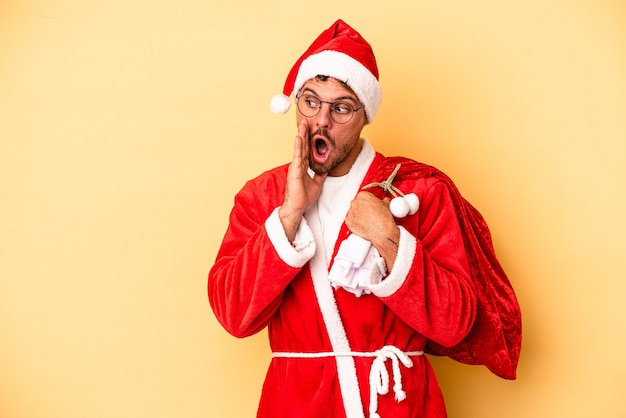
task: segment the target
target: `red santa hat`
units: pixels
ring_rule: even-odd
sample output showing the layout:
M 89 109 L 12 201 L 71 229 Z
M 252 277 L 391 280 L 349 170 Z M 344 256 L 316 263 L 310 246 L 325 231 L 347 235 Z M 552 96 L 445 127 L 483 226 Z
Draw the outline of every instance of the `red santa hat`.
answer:
M 282 94 L 275 95 L 270 102 L 270 108 L 273 113 L 286 113 L 290 106 L 289 96 L 294 92 L 298 92 L 307 81 L 319 75 L 329 76 L 345 83 L 353 90 L 364 107 L 368 122 L 372 122 L 379 108 L 382 98 L 382 92 L 379 82 L 378 68 L 372 48 L 359 33 L 341 20 L 337 20 L 332 26 L 323 32 L 319 36 L 293 66 L 287 77 Z

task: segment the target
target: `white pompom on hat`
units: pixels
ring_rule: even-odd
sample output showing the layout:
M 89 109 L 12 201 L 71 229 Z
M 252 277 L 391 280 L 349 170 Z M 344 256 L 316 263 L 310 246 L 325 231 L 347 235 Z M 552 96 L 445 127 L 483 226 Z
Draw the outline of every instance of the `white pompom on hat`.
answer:
M 354 92 L 364 107 L 368 123 L 372 122 L 379 108 L 382 98 L 382 92 L 379 82 L 379 75 L 375 57 L 372 48 L 362 36 L 342 20 L 337 20 L 332 26 L 320 34 L 303 55 L 297 61 L 289 73 L 283 89 L 283 93 L 273 96 L 270 103 L 270 110 L 274 113 L 286 113 L 290 107 L 290 101 L 289 96 L 294 92 L 298 92 L 307 81 L 319 75 L 331 77 L 346 83 Z

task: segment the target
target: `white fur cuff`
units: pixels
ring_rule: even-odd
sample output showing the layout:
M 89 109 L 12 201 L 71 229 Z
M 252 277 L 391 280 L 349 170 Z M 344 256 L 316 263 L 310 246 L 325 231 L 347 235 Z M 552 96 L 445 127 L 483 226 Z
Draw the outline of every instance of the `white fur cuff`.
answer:
M 394 294 L 404 283 L 412 266 L 416 251 L 416 238 L 411 235 L 404 227 L 399 226 L 400 232 L 400 236 L 397 256 L 392 269 L 388 276 L 379 284 L 375 285 L 370 285 L 370 289 L 377 297 L 388 297 Z
M 303 217 L 297 230 L 294 242 L 290 243 L 287 238 L 278 214 L 278 208 L 276 208 L 267 219 L 265 223 L 265 228 L 269 238 L 281 259 L 290 266 L 295 268 L 299 268 L 303 266 L 314 256 L 316 248 L 314 238 L 311 230 L 306 221 Z

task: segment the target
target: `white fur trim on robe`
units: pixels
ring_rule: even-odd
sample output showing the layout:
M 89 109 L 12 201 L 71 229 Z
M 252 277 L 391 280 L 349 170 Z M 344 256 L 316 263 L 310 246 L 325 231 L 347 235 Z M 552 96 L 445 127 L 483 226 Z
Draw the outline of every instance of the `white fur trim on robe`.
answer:
M 409 273 L 415 256 L 417 247 L 416 238 L 412 235 L 403 227 L 399 225 L 400 236 L 397 255 L 392 269 L 388 276 L 379 284 L 372 284 L 369 287 L 373 294 L 379 297 L 388 297 L 394 294 L 404 283 Z
M 290 266 L 296 268 L 302 267 L 315 255 L 316 247 L 315 241 L 311 230 L 307 223 L 306 219 L 302 218 L 295 235 L 294 243 L 290 243 L 286 236 L 283 226 L 278 215 L 278 208 L 276 208 L 267 219 L 265 223 L 265 228 L 269 238 L 281 259 Z

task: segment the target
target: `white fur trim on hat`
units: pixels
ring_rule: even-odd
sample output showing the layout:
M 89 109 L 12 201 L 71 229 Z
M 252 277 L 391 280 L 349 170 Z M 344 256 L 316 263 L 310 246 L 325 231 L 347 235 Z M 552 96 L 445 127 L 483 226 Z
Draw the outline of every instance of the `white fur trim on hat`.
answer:
M 379 108 L 382 98 L 382 91 L 379 83 L 375 76 L 361 63 L 348 55 L 341 52 L 326 50 L 310 56 L 303 61 L 298 72 L 294 85 L 293 90 L 296 94 L 307 81 L 319 75 L 324 75 L 337 79 L 346 83 L 355 93 L 363 105 L 367 117 L 368 123 L 372 122 Z

